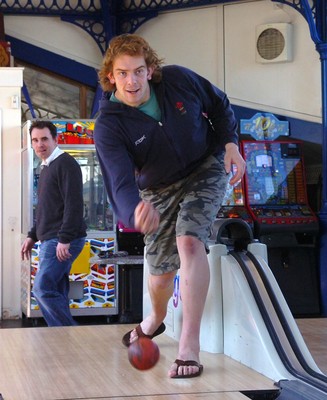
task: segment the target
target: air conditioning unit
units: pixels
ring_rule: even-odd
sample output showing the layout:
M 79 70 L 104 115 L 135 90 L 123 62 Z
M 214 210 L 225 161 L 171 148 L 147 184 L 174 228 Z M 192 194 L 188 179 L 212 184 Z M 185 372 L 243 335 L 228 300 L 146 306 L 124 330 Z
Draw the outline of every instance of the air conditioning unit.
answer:
M 292 53 L 292 39 L 292 24 L 288 23 L 273 23 L 256 26 L 256 62 L 261 63 L 266 63 L 287 62 L 292 61 L 293 54 Z

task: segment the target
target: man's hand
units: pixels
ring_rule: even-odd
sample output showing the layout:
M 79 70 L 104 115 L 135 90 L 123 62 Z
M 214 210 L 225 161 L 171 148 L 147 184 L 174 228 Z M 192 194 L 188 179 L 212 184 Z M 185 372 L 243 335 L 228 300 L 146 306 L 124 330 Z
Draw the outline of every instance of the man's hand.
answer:
M 224 159 L 226 173 L 228 174 L 231 172 L 233 163 L 236 167 L 236 172 L 234 176 L 229 180 L 230 185 L 233 185 L 239 182 L 242 178 L 245 172 L 246 164 L 246 163 L 240 153 L 237 145 L 233 143 L 227 143 L 225 147 L 226 151 Z
M 31 252 L 33 247 L 35 243 L 34 240 L 28 237 L 29 238 L 26 238 L 22 245 L 21 250 L 21 259 L 24 260 L 30 260 L 31 256 Z
M 141 201 L 135 209 L 134 213 L 135 225 L 135 229 L 145 234 L 149 234 L 154 233 L 158 229 L 160 220 L 160 216 L 158 211 L 154 208 L 152 204 L 147 202 Z
M 68 260 L 71 256 L 70 251 L 69 253 L 70 243 L 62 243 L 58 242 L 56 249 L 56 255 L 59 261 L 62 262 Z

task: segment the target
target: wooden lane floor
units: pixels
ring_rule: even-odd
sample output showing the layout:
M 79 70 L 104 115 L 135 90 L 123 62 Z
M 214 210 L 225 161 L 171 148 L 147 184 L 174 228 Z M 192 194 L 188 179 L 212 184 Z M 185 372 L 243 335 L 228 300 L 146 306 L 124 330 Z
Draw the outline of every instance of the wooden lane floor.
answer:
M 325 374 L 327 374 L 327 318 L 305 318 L 303 319 L 296 319 L 296 322 L 307 345 L 311 354 L 320 370 Z
M 121 336 L 135 325 L 97 325 L 95 326 L 21 328 L 0 330 L 0 392 L 5 400 L 40 400 L 77 399 L 90 400 L 123 399 L 135 400 L 141 398 L 147 400 L 193 400 L 197 399 L 238 400 L 249 398 L 238 392 L 242 391 L 265 390 L 276 390 L 274 382 L 224 355 L 201 352 L 201 361 L 204 366 L 204 371 L 201 377 L 190 379 L 168 379 L 167 372 L 177 355 L 177 342 L 164 334 L 155 338 L 161 354 L 158 364 L 149 371 L 138 371 L 129 364 L 127 350 L 121 342 Z

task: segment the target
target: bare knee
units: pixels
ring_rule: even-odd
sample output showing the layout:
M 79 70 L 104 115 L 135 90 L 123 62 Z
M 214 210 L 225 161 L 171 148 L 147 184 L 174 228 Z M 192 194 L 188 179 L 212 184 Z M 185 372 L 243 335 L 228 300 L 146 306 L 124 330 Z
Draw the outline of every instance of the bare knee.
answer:
M 149 275 L 149 285 L 155 290 L 159 290 L 161 291 L 166 290 L 172 287 L 173 283 L 176 274 L 176 270 L 168 273 L 160 275 Z
M 187 235 L 183 236 L 177 237 L 177 245 L 179 253 L 180 254 L 187 254 L 191 256 L 196 254 L 200 251 L 204 251 L 204 245 L 198 238 L 191 236 L 185 236 Z

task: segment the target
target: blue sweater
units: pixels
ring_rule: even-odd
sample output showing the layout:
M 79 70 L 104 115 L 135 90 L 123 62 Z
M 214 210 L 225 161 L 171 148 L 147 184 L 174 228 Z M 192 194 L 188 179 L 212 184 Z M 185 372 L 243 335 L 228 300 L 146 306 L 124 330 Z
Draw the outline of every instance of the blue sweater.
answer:
M 152 84 L 163 116 L 159 122 L 134 107 L 110 101 L 110 93 L 105 93 L 100 103 L 100 113 L 95 123 L 94 140 L 107 192 L 114 211 L 118 219 L 127 227 L 134 228 L 134 210 L 140 200 L 139 191 L 149 187 L 153 189 L 166 186 L 186 176 L 211 154 L 223 153 L 225 144 L 231 142 L 238 144 L 237 124 L 227 96 L 207 80 L 194 72 L 183 67 L 170 65 L 163 67 L 161 83 Z

